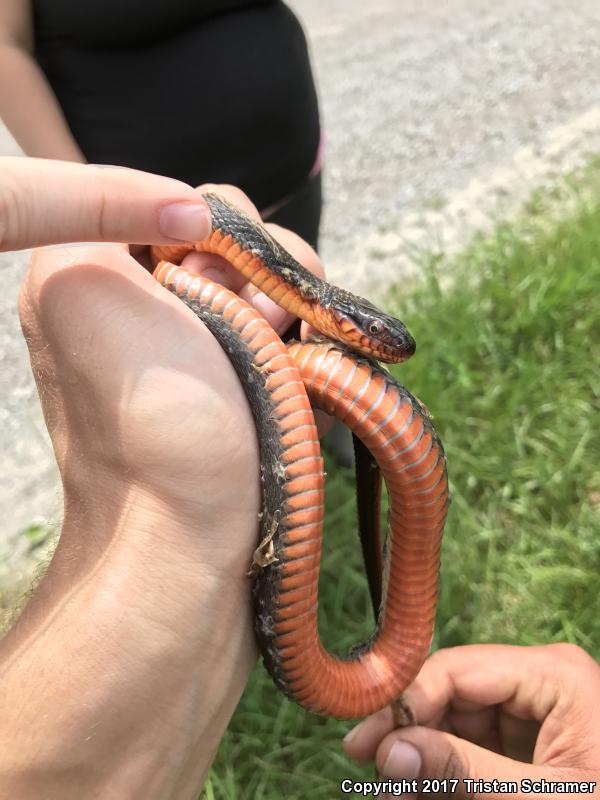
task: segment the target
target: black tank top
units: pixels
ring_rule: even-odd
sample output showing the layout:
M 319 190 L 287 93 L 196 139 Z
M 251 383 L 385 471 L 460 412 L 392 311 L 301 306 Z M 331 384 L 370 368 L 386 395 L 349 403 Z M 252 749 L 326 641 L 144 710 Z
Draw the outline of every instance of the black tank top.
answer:
M 308 174 L 315 160 L 319 142 L 318 106 L 304 34 L 296 17 L 281 1 L 215 0 L 60 0 L 33 0 L 36 57 L 55 93 L 78 143 L 89 162 L 129 166 L 175 177 L 194 185 L 208 181 L 233 183 L 244 189 L 261 209 L 293 192 Z

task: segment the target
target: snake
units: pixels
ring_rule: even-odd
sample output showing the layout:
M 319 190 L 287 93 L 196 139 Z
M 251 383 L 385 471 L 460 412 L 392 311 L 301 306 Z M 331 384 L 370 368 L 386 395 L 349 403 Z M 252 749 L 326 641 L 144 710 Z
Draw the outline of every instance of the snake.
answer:
M 262 501 L 257 542 L 250 570 L 256 636 L 265 666 L 278 689 L 309 712 L 343 720 L 363 717 L 391 704 L 400 724 L 414 722 L 403 698 L 429 654 L 435 625 L 442 536 L 450 500 L 445 452 L 427 408 L 381 365 L 404 362 L 415 353 L 415 341 L 402 322 L 376 308 L 372 303 L 320 278 L 301 265 L 257 221 L 219 195 L 211 192 L 202 195 L 211 212 L 211 233 L 201 242 L 151 247 L 155 279 L 178 298 L 207 326 L 230 360 L 242 384 L 251 409 L 259 441 Z M 325 478 L 313 408 L 321 409 L 349 427 L 355 438 L 359 529 L 376 627 L 366 641 L 354 645 L 345 658 L 327 652 L 318 632 L 318 588 L 323 532 Z M 304 341 L 284 342 L 252 306 L 228 289 L 180 266 L 183 258 L 192 251 L 218 254 L 280 306 L 311 325 L 317 332 Z M 379 523 L 382 475 L 388 491 L 388 533 L 383 541 Z

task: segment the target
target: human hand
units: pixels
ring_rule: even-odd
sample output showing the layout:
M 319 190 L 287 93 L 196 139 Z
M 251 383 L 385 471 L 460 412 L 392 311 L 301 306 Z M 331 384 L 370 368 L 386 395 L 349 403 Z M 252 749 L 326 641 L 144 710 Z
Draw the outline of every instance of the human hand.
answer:
M 131 169 L 105 166 L 85 165 L 44 159 L 0 157 L 0 251 L 20 249 L 57 243 L 89 241 L 101 241 L 152 244 L 199 240 L 208 235 L 210 224 L 210 211 L 196 190 L 180 181 Z
M 44 411 L 64 485 L 65 517 L 59 546 L 45 578 L 0 650 L 3 693 L 0 699 L 0 740 L 7 742 L 0 765 L 0 786 L 12 797 L 82 797 L 104 791 L 109 796 L 190 797 L 197 792 L 256 658 L 247 572 L 256 543 L 260 497 L 257 443 L 247 401 L 227 358 L 198 319 L 178 299 L 161 287 L 123 246 L 37 251 L 21 293 L 20 312 Z M 270 232 L 310 269 L 321 271 L 316 254 L 296 236 L 273 226 Z M 185 266 L 196 271 L 217 270 L 224 283 L 233 278 L 219 260 L 190 257 Z M 245 197 L 226 186 L 217 189 L 253 215 L 257 213 Z M 289 319 L 273 317 L 264 302 L 261 310 L 280 332 L 289 325 Z M 23 677 L 33 675 L 24 703 Z M 39 770 L 39 786 L 29 779 Z M 240 294 L 249 292 L 238 280 Z
M 435 794 L 419 791 L 417 797 L 446 796 L 460 798 L 505 798 L 507 793 L 494 789 L 492 781 L 516 781 L 519 791 L 510 797 L 531 797 L 524 782 L 596 781 L 594 796 L 600 796 L 600 738 L 597 715 L 600 704 L 600 666 L 580 648 L 566 643 L 535 647 L 519 647 L 500 645 L 474 645 L 437 651 L 426 663 L 406 695 L 418 721 L 418 726 L 395 730 L 390 709 L 384 709 L 361 723 L 346 738 L 344 746 L 349 757 L 361 761 L 374 759 L 383 778 L 402 779 L 422 779 L 416 783 L 423 790 L 423 779 L 458 780 L 455 790 Z M 532 796 L 554 796 L 549 789 Z
M 68 502 L 71 490 L 82 484 L 77 495 L 113 480 L 139 485 L 176 511 L 204 519 L 209 528 L 231 510 L 253 520 L 259 508 L 257 450 L 247 403 L 226 357 L 203 325 L 135 261 L 124 246 L 37 251 L 21 292 L 21 318 Z M 183 261 L 186 268 L 224 284 L 257 306 L 270 324 L 281 334 L 293 318 L 257 291 L 221 257 L 194 252 Z M 311 270 L 322 274 L 321 264 L 313 250 L 294 234 L 276 226 L 266 227 Z M 201 562 L 223 567 L 223 550 L 232 557 L 230 541 L 212 541 Z M 205 185 L 200 192 L 215 188 L 258 219 L 258 211 L 238 189 Z

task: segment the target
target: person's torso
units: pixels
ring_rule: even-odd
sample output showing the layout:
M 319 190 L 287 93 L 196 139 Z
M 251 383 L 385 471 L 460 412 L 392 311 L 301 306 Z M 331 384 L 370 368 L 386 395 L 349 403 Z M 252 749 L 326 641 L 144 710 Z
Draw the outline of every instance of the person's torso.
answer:
M 48 42 L 69 40 L 84 45 L 103 47 L 133 46 L 155 41 L 201 23 L 210 17 L 241 9 L 272 4 L 275 0 L 149 0 L 65 0 L 32 0 L 37 42 L 42 48 Z
M 234 183 L 242 187 L 261 208 L 294 191 L 312 167 L 319 143 L 318 105 L 302 28 L 289 8 L 277 0 L 261 2 L 198 2 L 194 0 L 107 0 L 82 3 L 77 0 L 34 0 L 36 56 L 56 95 L 71 128 L 87 159 L 96 163 L 120 164 L 176 177 L 193 184 L 209 181 Z

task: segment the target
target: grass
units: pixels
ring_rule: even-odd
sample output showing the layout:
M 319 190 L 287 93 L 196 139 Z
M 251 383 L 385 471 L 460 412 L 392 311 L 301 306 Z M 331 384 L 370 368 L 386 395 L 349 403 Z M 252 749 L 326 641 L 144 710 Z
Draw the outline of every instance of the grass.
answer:
M 599 403 L 600 392 L 600 178 L 595 192 L 565 220 L 549 226 L 528 224 L 544 214 L 544 197 L 538 194 L 528 208 L 527 231 L 502 226 L 492 240 L 478 242 L 451 265 L 456 279 L 450 288 L 440 289 L 441 264 L 430 264 L 424 285 L 407 298 L 391 297 L 390 307 L 406 321 L 419 343 L 418 356 L 397 370 L 398 378 L 429 406 L 447 450 L 453 497 L 444 543 L 436 647 L 476 642 L 544 643 L 563 640 L 578 643 L 600 659 L 600 473 L 597 460 L 600 449 Z M 372 768 L 355 766 L 344 758 L 340 741 L 350 725 L 308 715 L 278 694 L 259 665 L 232 720 L 204 790 L 204 800 L 271 798 L 328 800 L 339 795 L 341 778 L 373 777 Z M 369 608 L 356 540 L 352 475 L 329 465 L 325 553 L 320 592 L 320 627 L 325 644 L 339 654 L 370 630 Z

